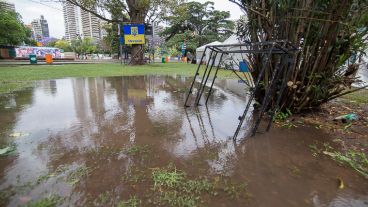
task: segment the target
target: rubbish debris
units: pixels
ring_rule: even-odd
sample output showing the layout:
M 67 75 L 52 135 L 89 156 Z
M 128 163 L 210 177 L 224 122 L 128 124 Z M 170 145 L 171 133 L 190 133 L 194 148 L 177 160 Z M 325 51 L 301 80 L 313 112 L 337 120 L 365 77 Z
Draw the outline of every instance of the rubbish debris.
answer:
M 344 189 L 345 185 L 344 187 L 344 183 L 342 179 L 340 178 L 338 178 L 339 186 L 338 188 L 340 189 Z
M 357 114 L 351 113 L 349 114 L 348 114 L 336 117 L 334 120 L 335 121 L 340 120 L 344 123 L 358 120 L 358 118 L 359 118 Z
M 30 134 L 28 133 L 19 132 L 15 132 L 13 133 L 8 136 L 13 137 L 14 137 L 14 138 L 27 136 Z
M 8 146 L 4 148 L 0 149 L 0 156 L 6 156 L 15 151 L 16 149 L 17 148 L 13 145 L 9 146 Z

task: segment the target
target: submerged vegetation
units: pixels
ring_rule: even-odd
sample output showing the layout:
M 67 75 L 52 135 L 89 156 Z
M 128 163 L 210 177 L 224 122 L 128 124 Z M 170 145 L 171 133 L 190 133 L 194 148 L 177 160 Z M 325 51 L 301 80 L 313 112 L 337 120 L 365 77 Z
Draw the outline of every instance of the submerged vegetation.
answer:
M 323 147 L 319 148 L 317 144 L 309 145 L 310 150 L 311 148 L 312 155 L 316 157 L 323 154 L 330 157 L 334 160 L 343 165 L 351 168 L 359 174 L 368 179 L 368 159 L 365 153 L 350 149 L 344 152 L 339 151 L 333 148 L 330 144 L 324 142 Z
M 25 207 L 55 207 L 63 203 L 63 198 L 56 196 L 49 196 L 49 197 L 41 199 L 36 201 L 32 201 L 28 203 Z

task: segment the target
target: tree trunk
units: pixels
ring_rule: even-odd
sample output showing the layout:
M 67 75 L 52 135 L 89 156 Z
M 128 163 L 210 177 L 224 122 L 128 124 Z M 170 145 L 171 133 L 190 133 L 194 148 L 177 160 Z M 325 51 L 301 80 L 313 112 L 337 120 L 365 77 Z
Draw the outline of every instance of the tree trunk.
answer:
M 144 24 L 144 20 L 146 16 L 147 12 L 147 7 L 150 5 L 145 5 L 140 2 L 136 0 L 127 0 L 127 4 L 129 8 L 129 12 L 131 23 L 138 24 Z M 134 44 L 132 45 L 131 54 L 131 59 L 130 64 L 133 65 L 141 65 L 145 64 L 144 59 L 144 45 L 138 45 Z

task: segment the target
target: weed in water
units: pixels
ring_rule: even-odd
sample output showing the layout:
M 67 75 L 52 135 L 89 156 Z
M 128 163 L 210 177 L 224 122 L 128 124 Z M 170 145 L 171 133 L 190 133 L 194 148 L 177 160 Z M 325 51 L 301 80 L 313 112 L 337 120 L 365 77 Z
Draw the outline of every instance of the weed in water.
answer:
M 218 181 L 216 178 L 213 182 L 206 178 L 192 179 L 188 179 L 186 173 L 176 169 L 176 168 L 169 167 L 162 169 L 157 168 L 153 169 L 152 174 L 153 187 L 152 189 L 153 193 L 152 200 L 154 205 L 163 205 L 184 207 L 185 206 L 197 206 L 205 201 L 202 199 L 204 195 L 208 195 L 215 196 L 219 194 L 217 190 L 225 192 L 229 197 L 233 198 L 248 197 L 246 190 L 247 183 L 233 184 L 229 181 L 224 180 L 224 184 L 219 177 Z
M 79 167 L 75 170 L 69 173 L 66 179 L 66 182 L 72 185 L 76 184 L 81 181 L 80 180 L 80 179 L 89 175 L 93 170 L 93 168 L 89 167 L 81 166 L 83 167 Z
M 105 191 L 107 192 L 101 193 L 95 200 L 94 198 L 93 204 L 96 206 L 110 206 L 112 203 L 112 196 L 110 192 L 109 191 Z
M 171 171 L 164 169 L 153 169 L 152 176 L 152 178 L 154 182 L 154 188 L 161 187 L 167 187 L 172 188 L 176 187 L 183 181 L 186 174 L 183 172 L 178 171 L 175 169 L 172 171 Z
M 280 121 L 278 122 L 282 122 L 284 121 L 292 115 L 291 111 L 288 109 L 287 108 L 285 112 L 279 111 L 276 112 L 274 118 L 273 116 L 273 121 L 275 122 Z
M 126 201 L 121 201 L 118 203 L 118 207 L 136 207 L 140 206 L 142 202 L 140 201 L 142 200 L 138 199 L 134 196 L 132 197 L 130 197 L 130 199 Z
M 122 180 L 126 182 L 131 182 L 135 183 L 144 181 L 146 180 L 146 176 L 144 171 L 134 167 L 130 167 L 126 173 L 122 176 Z
M 59 205 L 63 202 L 63 198 L 62 198 L 58 196 L 49 196 L 49 197 L 41 199 L 36 201 L 32 201 L 25 205 L 27 206 L 24 207 L 54 207 Z
M 350 167 L 360 174 L 366 178 L 368 178 L 368 160 L 366 156 L 363 152 L 357 152 L 353 150 L 350 150 L 344 153 L 336 151 L 327 151 L 327 150 L 323 152 L 323 153 L 331 157 L 336 161 L 342 164 L 344 164 Z
M 148 145 L 140 146 L 135 145 L 124 149 L 123 152 L 124 153 L 131 156 L 143 155 L 147 155 L 150 151 L 149 147 Z

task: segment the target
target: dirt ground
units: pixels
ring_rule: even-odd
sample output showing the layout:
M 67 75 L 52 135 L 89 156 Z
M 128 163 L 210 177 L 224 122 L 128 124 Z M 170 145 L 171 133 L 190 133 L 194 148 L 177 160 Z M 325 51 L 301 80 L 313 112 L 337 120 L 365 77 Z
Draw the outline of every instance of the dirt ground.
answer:
M 322 105 L 321 110 L 301 116 L 298 118 L 304 121 L 303 122 L 307 124 L 311 124 L 320 129 L 331 135 L 332 141 L 342 146 L 342 150 L 346 150 L 351 149 L 355 151 L 359 151 L 364 152 L 367 156 L 368 152 L 368 104 L 364 103 L 357 103 L 353 101 L 345 99 L 338 99 L 332 102 Z M 351 113 L 358 115 L 358 120 L 348 122 L 340 120 L 333 120 L 337 117 Z

